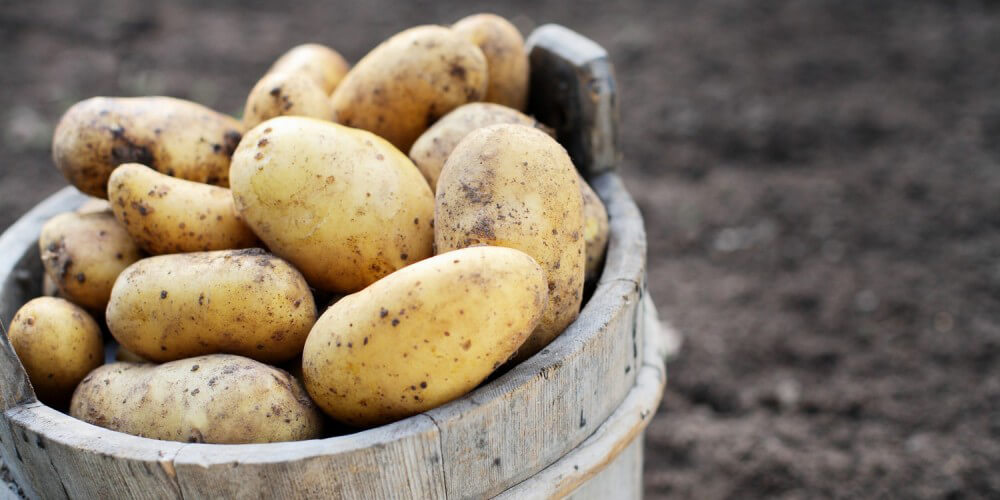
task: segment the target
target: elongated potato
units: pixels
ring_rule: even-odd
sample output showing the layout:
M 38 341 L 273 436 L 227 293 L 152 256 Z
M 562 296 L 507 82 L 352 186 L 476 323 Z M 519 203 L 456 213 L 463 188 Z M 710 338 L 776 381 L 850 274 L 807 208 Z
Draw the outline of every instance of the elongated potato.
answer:
M 436 189 L 438 178 L 447 158 L 462 139 L 472 131 L 486 126 L 500 124 L 519 124 L 529 126 L 544 127 L 534 119 L 514 109 L 497 104 L 480 102 L 466 104 L 457 108 L 443 117 L 421 135 L 410 149 L 409 156 L 427 180 L 432 189 Z
M 102 198 L 107 198 L 107 182 L 112 170 L 120 164 L 138 162 L 174 177 L 228 187 L 228 170 L 230 157 L 240 140 L 242 131 L 241 122 L 195 103 L 168 97 L 143 97 L 129 98 L 95 97 L 76 103 L 61 118 L 53 136 L 53 161 L 69 182 L 85 193 Z
M 161 362 L 217 352 L 237 354 L 268 362 L 286 361 L 299 354 L 316 317 L 314 299 L 302 275 L 287 263 L 259 249 L 163 255 L 144 259 L 127 268 L 115 283 L 106 312 L 106 320 L 110 331 L 123 347 L 150 361 Z
M 487 63 L 482 51 L 471 42 L 448 28 L 437 26 L 420 26 L 403 31 L 379 45 L 355 65 L 331 96 L 335 113 L 334 120 L 345 125 L 370 131 L 384 138 L 403 151 L 408 151 L 417 137 L 440 117 L 462 104 L 481 100 L 486 93 L 488 80 Z
M 39 248 L 45 273 L 55 284 L 65 298 L 94 312 L 102 311 L 108 302 L 112 287 L 119 274 L 127 267 L 141 258 L 143 253 L 110 211 L 85 213 L 64 213 L 52 218 L 43 225 L 39 239 Z
M 244 127 L 248 130 L 268 119 L 280 116 L 304 116 L 330 121 L 333 117 L 333 107 L 328 95 L 320 85 L 304 73 L 279 73 L 266 74 L 250 92 L 244 109 L 243 120 Z
M 340 293 L 357 291 L 399 268 L 432 255 L 433 232 L 432 228 L 433 196 L 426 182 L 409 159 L 386 141 L 368 132 L 303 117 L 280 117 L 267 121 L 250 131 L 234 155 L 231 173 L 233 194 L 237 208 L 246 222 L 274 253 L 292 262 L 317 289 Z
M 89 314 L 79 307 L 63 299 L 50 297 L 40 297 L 30 301 L 19 309 L 13 318 L 7 333 L 10 342 L 26 371 L 37 396 L 42 401 L 60 408 L 68 403 L 75 387 L 89 372 L 103 363 L 103 342 L 99 326 Z
M 115 363 L 99 367 L 83 380 L 73 395 L 70 411 L 72 416 L 98 426 L 143 437 L 173 441 L 227 444 L 262 443 L 312 439 L 320 436 L 322 427 L 321 416 L 297 381 L 284 371 L 240 356 L 217 354 L 180 360 L 159 365 L 127 363 Z
M 322 44 L 309 43 L 294 47 L 278 58 L 267 73 L 296 73 L 305 75 L 317 83 L 326 94 L 330 94 L 337 86 L 350 69 L 349 63 L 336 51 Z
M 577 174 L 567 153 L 555 140 L 539 130 L 521 125 L 504 124 L 481 128 L 467 135 L 449 156 L 438 183 L 435 211 L 435 246 L 439 253 L 470 246 L 484 244 L 516 248 L 535 258 L 547 273 L 549 300 L 539 326 L 518 353 L 518 359 L 523 360 L 541 349 L 564 330 L 578 315 L 584 282 L 585 252 L 582 199 Z
M 585 242 L 586 265 L 585 270 L 585 277 L 588 282 L 599 278 L 602 270 L 602 266 L 609 236 L 609 220 L 607 210 L 598 196 L 583 177 L 578 177 L 582 196 L 584 215 L 584 227 L 583 234 Z
M 546 276 L 535 260 L 520 251 L 496 247 L 478 247 L 449 252 L 403 268 L 358 293 L 345 297 L 325 311 L 310 333 L 303 354 L 303 370 L 306 388 L 317 404 L 333 419 L 356 426 L 369 426 L 400 419 L 439 406 L 470 391 L 507 360 L 529 336 L 540 319 L 547 300 Z
M 529 85 L 529 63 L 522 35 L 516 27 L 504 18 L 493 14 L 476 14 L 464 18 L 453 24 L 452 29 L 477 45 L 482 51 L 487 60 L 489 85 L 484 100 L 504 105 L 519 110 L 526 108 Z
M 237 249 L 258 246 L 257 238 L 235 210 L 230 189 L 170 177 L 140 164 L 124 164 L 114 170 L 109 180 L 109 197 L 113 202 L 111 206 L 115 217 L 122 224 L 134 241 L 151 254 Z

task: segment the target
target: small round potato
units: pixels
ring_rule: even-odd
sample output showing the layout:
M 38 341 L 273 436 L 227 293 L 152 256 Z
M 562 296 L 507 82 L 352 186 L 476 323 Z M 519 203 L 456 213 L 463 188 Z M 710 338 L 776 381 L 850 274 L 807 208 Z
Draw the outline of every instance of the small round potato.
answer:
M 521 33 L 515 26 L 502 17 L 492 14 L 476 14 L 464 18 L 453 24 L 452 29 L 476 44 L 483 52 L 488 63 L 489 83 L 484 100 L 504 105 L 519 110 L 526 109 L 529 84 L 529 63 Z
M 124 164 L 114 170 L 109 180 L 108 190 L 114 215 L 136 242 L 149 253 L 156 254 L 234 249 L 258 246 L 257 238 L 235 210 L 230 189 L 170 177 L 140 164 Z
M 285 361 L 298 355 L 316 318 L 314 299 L 302 275 L 287 263 L 260 249 L 162 255 L 141 260 L 124 271 L 114 285 L 106 313 L 109 330 L 122 346 L 145 359 L 161 362 L 217 352 L 237 354 L 268 362 Z
M 228 171 L 230 156 L 241 139 L 242 125 L 234 119 L 192 102 L 166 97 L 147 97 L 125 98 L 94 97 L 80 102 L 70 108 L 61 118 L 53 137 L 53 161 L 71 183 L 86 194 L 107 198 L 107 182 L 112 170 L 120 164 L 135 162 L 142 163 L 170 176 L 228 187 Z
M 159 365 L 127 363 L 113 363 L 99 368 L 84 378 L 73 395 L 70 411 L 72 416 L 95 425 L 138 436 L 172 441 L 229 444 L 281 442 L 319 438 L 322 430 L 322 417 L 298 382 L 284 371 L 240 356 L 217 354 L 180 360 Z
M 441 26 L 420 26 L 403 31 L 379 45 L 355 65 L 331 96 L 335 113 L 334 120 L 347 126 L 368 130 L 384 138 L 403 151 L 408 151 L 417 137 L 440 117 L 462 104 L 481 100 L 486 93 L 488 80 L 487 63 L 482 51 L 472 43 L 452 30 Z
M 248 130 L 266 120 L 279 116 L 303 116 L 332 121 L 333 109 L 329 96 L 317 82 L 304 73 L 269 73 L 262 78 L 251 91 L 244 108 L 243 121 L 244 127 Z
M 532 118 L 514 109 L 502 105 L 490 103 L 470 103 L 459 107 L 443 117 L 421 135 L 410 149 L 409 156 L 427 180 L 432 189 L 436 189 L 438 178 L 447 158 L 461 140 L 472 131 L 486 126 L 500 124 L 518 124 L 542 128 L 543 126 Z
M 602 266 L 609 236 L 609 220 L 607 210 L 598 196 L 582 176 L 578 178 L 583 202 L 584 218 L 584 229 L 583 233 L 585 242 L 586 266 L 585 270 L 586 280 L 591 281 L 598 279 L 602 270 Z
M 537 129 L 521 125 L 502 124 L 478 129 L 466 136 L 448 158 L 438 183 L 435 211 L 435 244 L 438 253 L 481 244 L 501 246 L 518 249 L 533 257 L 547 273 L 549 300 L 539 326 L 518 353 L 517 360 L 523 360 L 540 350 L 563 331 L 578 315 L 583 292 L 585 261 L 585 242 L 583 236 L 583 203 L 577 174 L 567 153 L 554 139 Z
M 87 309 L 97 312 L 102 311 L 107 304 L 113 284 L 121 271 L 143 257 L 142 252 L 110 211 L 85 213 L 64 213 L 52 218 L 43 225 L 39 239 L 41 259 L 47 276 L 52 279 L 65 298 Z
M 111 206 L 107 200 L 99 198 L 90 197 L 90 198 L 78 207 L 75 211 L 78 214 L 82 214 L 106 212 L 111 212 Z
M 433 213 L 433 194 L 418 170 L 407 157 L 386 141 L 368 132 L 304 117 L 277 117 L 250 130 L 234 155 L 231 172 L 233 194 L 236 206 L 245 221 L 273 252 L 294 264 L 314 287 L 331 292 L 349 293 L 357 291 L 399 268 L 432 255 L 433 232 L 431 224 Z
M 333 419 L 355 426 L 369 426 L 385 423 L 425 411 L 464 395 L 510 358 L 538 324 L 548 296 L 545 273 L 531 257 L 514 249 L 495 247 L 478 247 L 454 251 L 413 264 L 334 304 L 321 317 L 311 331 L 303 353 L 303 370 L 306 388 L 317 404 Z
M 348 72 L 350 67 L 346 60 L 336 51 L 322 44 L 309 43 L 294 47 L 278 58 L 267 73 L 299 73 L 305 75 L 317 83 L 328 96 L 333 91 Z
M 30 301 L 19 309 L 13 318 L 7 334 L 10 342 L 26 371 L 37 396 L 42 401 L 57 407 L 66 405 L 78 383 L 91 371 L 103 363 L 103 345 L 100 327 L 89 314 L 79 307 L 63 299 L 51 297 L 39 297 Z

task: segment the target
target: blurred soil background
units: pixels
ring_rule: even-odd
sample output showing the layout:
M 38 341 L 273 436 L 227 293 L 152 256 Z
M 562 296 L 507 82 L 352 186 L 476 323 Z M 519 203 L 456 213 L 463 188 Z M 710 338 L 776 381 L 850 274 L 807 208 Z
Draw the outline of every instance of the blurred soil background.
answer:
M 648 498 L 999 498 L 1000 494 L 1000 13 L 997 2 L 892 0 L 750 1 L 504 2 L 222 2 L 2 1 L 0 6 L 0 227 L 5 227 L 34 204 L 66 184 L 49 159 L 52 128 L 63 111 L 74 102 L 95 95 L 172 95 L 239 115 L 247 92 L 276 56 L 295 44 L 311 41 L 329 44 L 354 62 L 384 38 L 415 24 L 452 22 L 472 12 L 493 11 L 510 18 L 525 33 L 546 22 L 563 23 L 603 44 L 614 58 L 620 83 L 625 155 L 622 173 L 644 214 L 649 235 L 649 286 L 663 316 L 687 335 L 681 356 L 672 366 L 665 400 L 647 435 L 645 477 Z

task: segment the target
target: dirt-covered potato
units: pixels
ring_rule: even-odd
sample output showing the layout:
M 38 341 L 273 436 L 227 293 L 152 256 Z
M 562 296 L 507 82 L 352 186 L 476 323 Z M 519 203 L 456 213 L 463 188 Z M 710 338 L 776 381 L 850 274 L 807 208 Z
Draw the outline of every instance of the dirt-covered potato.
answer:
M 417 414 L 457 398 L 471 390 L 508 359 L 528 337 L 540 320 L 548 295 L 545 274 L 533 258 L 515 249 L 483 246 L 441 254 L 399 270 L 358 293 L 343 298 L 324 312 L 310 333 L 303 354 L 303 371 L 307 390 L 317 404 L 332 418 L 356 426 L 372 426 Z
M 149 253 L 158 254 L 248 248 L 259 245 L 257 238 L 235 210 L 230 189 L 170 177 L 140 164 L 132 163 L 117 167 L 110 176 L 108 191 L 114 216 L 124 227 L 133 240 Z
M 440 117 L 462 104 L 481 100 L 486 94 L 488 79 L 486 58 L 478 47 L 454 31 L 440 26 L 418 26 L 404 31 L 383 42 L 357 63 L 332 94 L 336 121 L 347 126 L 368 130 L 386 139 L 402 151 L 408 151 L 417 137 Z
M 280 116 L 305 116 L 330 121 L 333 117 L 333 108 L 329 96 L 317 82 L 304 73 L 285 73 L 279 72 L 266 74 L 255 86 L 249 94 L 244 108 L 243 123 L 247 130 L 268 119 Z
M 498 103 L 519 110 L 526 108 L 529 85 L 529 63 L 521 33 L 515 26 L 502 17 L 492 14 L 476 14 L 464 18 L 453 24 L 452 29 L 476 44 L 485 55 L 488 67 L 488 87 L 484 101 Z
M 92 311 L 103 311 L 108 301 L 113 284 L 121 271 L 142 257 L 142 252 L 110 211 L 83 213 L 66 213 L 55 216 L 43 225 L 39 239 L 40 256 L 46 273 L 60 290 L 62 296 L 79 305 Z
M 278 58 L 268 71 L 268 73 L 297 73 L 305 75 L 317 83 L 328 96 L 333 91 L 351 68 L 346 60 L 336 51 L 322 44 L 309 43 L 294 47 Z
M 519 124 L 529 126 L 544 127 L 534 119 L 512 108 L 497 104 L 476 102 L 463 105 L 444 116 L 420 136 L 409 151 L 409 156 L 427 180 L 432 189 L 436 189 L 438 178 L 447 158 L 461 140 L 472 131 L 482 127 L 499 124 Z
M 241 138 L 242 124 L 232 118 L 195 103 L 168 97 L 147 97 L 125 98 L 94 97 L 75 104 L 62 117 L 54 133 L 52 149 L 54 163 L 70 182 L 84 193 L 103 198 L 107 197 L 107 182 L 112 170 L 120 164 L 135 162 L 142 163 L 170 176 L 227 187 L 230 156 Z
M 173 441 L 230 444 L 280 442 L 320 438 L 322 426 L 321 416 L 298 382 L 286 372 L 245 357 L 217 354 L 180 360 L 159 365 L 126 363 L 114 363 L 100 367 L 83 379 L 73 396 L 69 412 L 72 416 L 98 426 L 143 437 Z
M 103 345 L 100 327 L 89 314 L 79 307 L 63 299 L 51 297 L 39 297 L 28 302 L 14 315 L 7 333 L 10 342 L 26 371 L 37 396 L 42 401 L 55 406 L 65 406 L 77 385 L 90 371 L 103 364 Z
M 122 346 L 145 359 L 161 362 L 217 352 L 237 354 L 268 362 L 286 361 L 299 354 L 316 317 L 314 299 L 302 275 L 286 262 L 260 249 L 162 255 L 141 260 L 123 271 L 113 288 L 105 316 L 109 330 Z
M 439 178 L 435 209 L 435 244 L 438 253 L 481 244 L 509 247 L 523 251 L 537 260 L 547 274 L 549 301 L 539 326 L 518 353 L 518 359 L 525 359 L 542 348 L 563 331 L 578 315 L 584 282 L 585 254 L 583 203 L 577 174 L 567 153 L 556 141 L 543 132 L 527 126 L 503 124 L 478 129 L 465 137 L 450 155 Z
M 332 292 L 355 292 L 401 267 L 432 255 L 433 194 L 419 171 L 407 157 L 386 141 L 368 132 L 304 117 L 277 117 L 250 130 L 234 155 L 231 172 L 232 189 L 236 206 L 245 221 L 273 252 L 294 264 L 316 288 Z
M 585 275 L 587 281 L 595 280 L 600 277 L 603 262 L 609 236 L 609 220 L 607 211 L 603 203 L 584 178 L 578 177 L 582 196 L 584 215 L 584 226 L 583 235 L 585 242 L 585 250 L 586 260 Z

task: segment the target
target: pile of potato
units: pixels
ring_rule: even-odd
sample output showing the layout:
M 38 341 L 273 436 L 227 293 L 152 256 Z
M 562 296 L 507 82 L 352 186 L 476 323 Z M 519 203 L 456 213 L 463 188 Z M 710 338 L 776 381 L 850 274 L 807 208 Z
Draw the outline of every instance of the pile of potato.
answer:
M 463 396 L 505 363 L 527 359 L 557 337 L 579 315 L 585 282 L 598 274 L 609 230 L 606 211 L 548 128 L 524 113 L 528 87 L 528 62 L 519 30 L 499 16 L 484 14 L 465 18 L 450 27 L 419 26 L 392 36 L 351 67 L 333 49 L 313 44 L 299 46 L 280 57 L 249 93 L 242 122 L 194 103 L 166 97 L 92 98 L 72 106 L 62 118 L 53 137 L 53 162 L 73 185 L 96 199 L 46 222 L 39 239 L 48 296 L 29 301 L 14 317 L 7 333 L 40 399 L 90 423 L 131 434 L 167 440 L 218 443 L 273 442 L 321 437 L 326 415 L 343 424 L 365 428 L 411 416 Z M 104 364 L 102 322 L 119 345 L 116 363 Z

